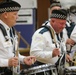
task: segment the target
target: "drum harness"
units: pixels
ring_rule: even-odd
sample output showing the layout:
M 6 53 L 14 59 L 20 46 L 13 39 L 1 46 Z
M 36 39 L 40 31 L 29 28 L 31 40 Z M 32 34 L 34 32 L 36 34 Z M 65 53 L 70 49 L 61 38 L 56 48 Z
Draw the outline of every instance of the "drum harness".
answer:
M 14 27 L 11 28 L 10 30 L 12 30 L 12 33 L 10 33 L 10 36 L 11 38 L 9 38 L 5 29 L 4 26 L 2 24 L 0 24 L 0 28 L 3 34 L 6 41 L 6 42 L 9 41 L 9 39 L 11 39 L 11 42 L 13 44 L 13 52 L 15 57 L 17 55 L 18 56 L 19 52 L 17 47 L 17 51 L 15 50 L 15 45 L 14 45 L 16 43 L 13 40 L 15 40 L 15 39 L 12 39 L 12 36 L 18 38 L 18 42 L 20 42 L 20 33 L 16 31 Z M 7 68 L 7 67 L 0 67 L 0 75 L 5 73 L 5 72 L 7 72 L 7 70 L 11 71 L 12 69 L 10 67 Z M 18 67 L 19 68 L 18 71 L 20 71 L 20 61 Z M 17 69 L 16 67 L 13 67 L 13 69 L 16 68 L 15 70 Z M 13 71 L 13 75 L 15 75 Z M 18 43 L 18 46 L 19 46 L 19 43 Z M 16 35 L 16 33 L 18 34 Z M 18 36 L 17 36 L 18 35 Z
M 55 65 L 56 65 L 57 71 L 58 69 L 58 74 L 61 75 L 63 75 L 63 72 L 62 74 L 63 70 L 62 71 L 60 74 L 61 69 L 65 67 L 65 54 L 66 54 L 64 50 L 65 48 L 62 46 L 64 45 L 63 42 L 63 32 L 61 32 L 60 35 L 60 40 L 58 42 L 60 46 L 61 50 L 61 55 L 60 55 L 58 60 Z M 45 27 L 50 33 L 52 40 L 53 44 L 54 42 L 57 49 L 58 48 L 57 43 L 55 42 L 57 42 L 55 38 L 55 35 L 53 29 L 49 26 L 47 26 L 47 23 L 50 21 L 48 21 L 45 23 L 46 24 L 41 27 Z M 58 35 L 57 38 L 58 39 L 59 39 Z M 61 66 L 62 66 L 62 67 L 61 68 Z

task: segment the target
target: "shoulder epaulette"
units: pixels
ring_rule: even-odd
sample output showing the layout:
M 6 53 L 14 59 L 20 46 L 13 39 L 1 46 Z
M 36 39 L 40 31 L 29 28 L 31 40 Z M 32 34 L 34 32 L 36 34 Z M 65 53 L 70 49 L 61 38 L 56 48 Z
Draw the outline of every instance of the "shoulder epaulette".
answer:
M 48 29 L 44 28 L 38 33 L 42 34 L 43 34 L 43 33 L 48 31 Z

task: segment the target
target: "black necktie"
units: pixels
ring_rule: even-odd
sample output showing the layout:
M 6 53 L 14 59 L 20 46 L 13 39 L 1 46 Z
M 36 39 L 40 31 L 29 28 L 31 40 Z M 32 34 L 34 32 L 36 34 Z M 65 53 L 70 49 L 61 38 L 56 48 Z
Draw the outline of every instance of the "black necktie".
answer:
M 10 37 L 13 37 L 11 28 L 10 31 Z
M 11 41 L 13 45 L 13 33 L 11 28 L 9 32 L 10 33 Z
M 58 41 L 60 41 L 59 35 L 57 34 L 56 33 Z

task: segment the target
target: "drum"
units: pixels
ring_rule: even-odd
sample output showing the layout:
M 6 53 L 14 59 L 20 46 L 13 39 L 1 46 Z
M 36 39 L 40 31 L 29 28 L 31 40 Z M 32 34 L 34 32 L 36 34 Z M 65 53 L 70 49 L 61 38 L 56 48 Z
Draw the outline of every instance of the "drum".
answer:
M 37 66 L 27 69 L 21 71 L 20 75 L 59 75 L 57 74 L 57 70 L 55 66 L 56 65 L 44 64 L 46 65 L 41 65 Z
M 76 75 L 76 66 L 73 66 L 65 68 L 64 73 L 64 75 Z

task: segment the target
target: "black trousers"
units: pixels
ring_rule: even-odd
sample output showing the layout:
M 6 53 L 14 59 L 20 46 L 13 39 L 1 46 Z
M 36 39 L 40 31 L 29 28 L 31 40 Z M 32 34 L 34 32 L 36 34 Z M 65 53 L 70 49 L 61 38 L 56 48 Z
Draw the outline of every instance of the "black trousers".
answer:
M 12 71 L 6 67 L 0 67 L 0 75 L 12 75 Z

